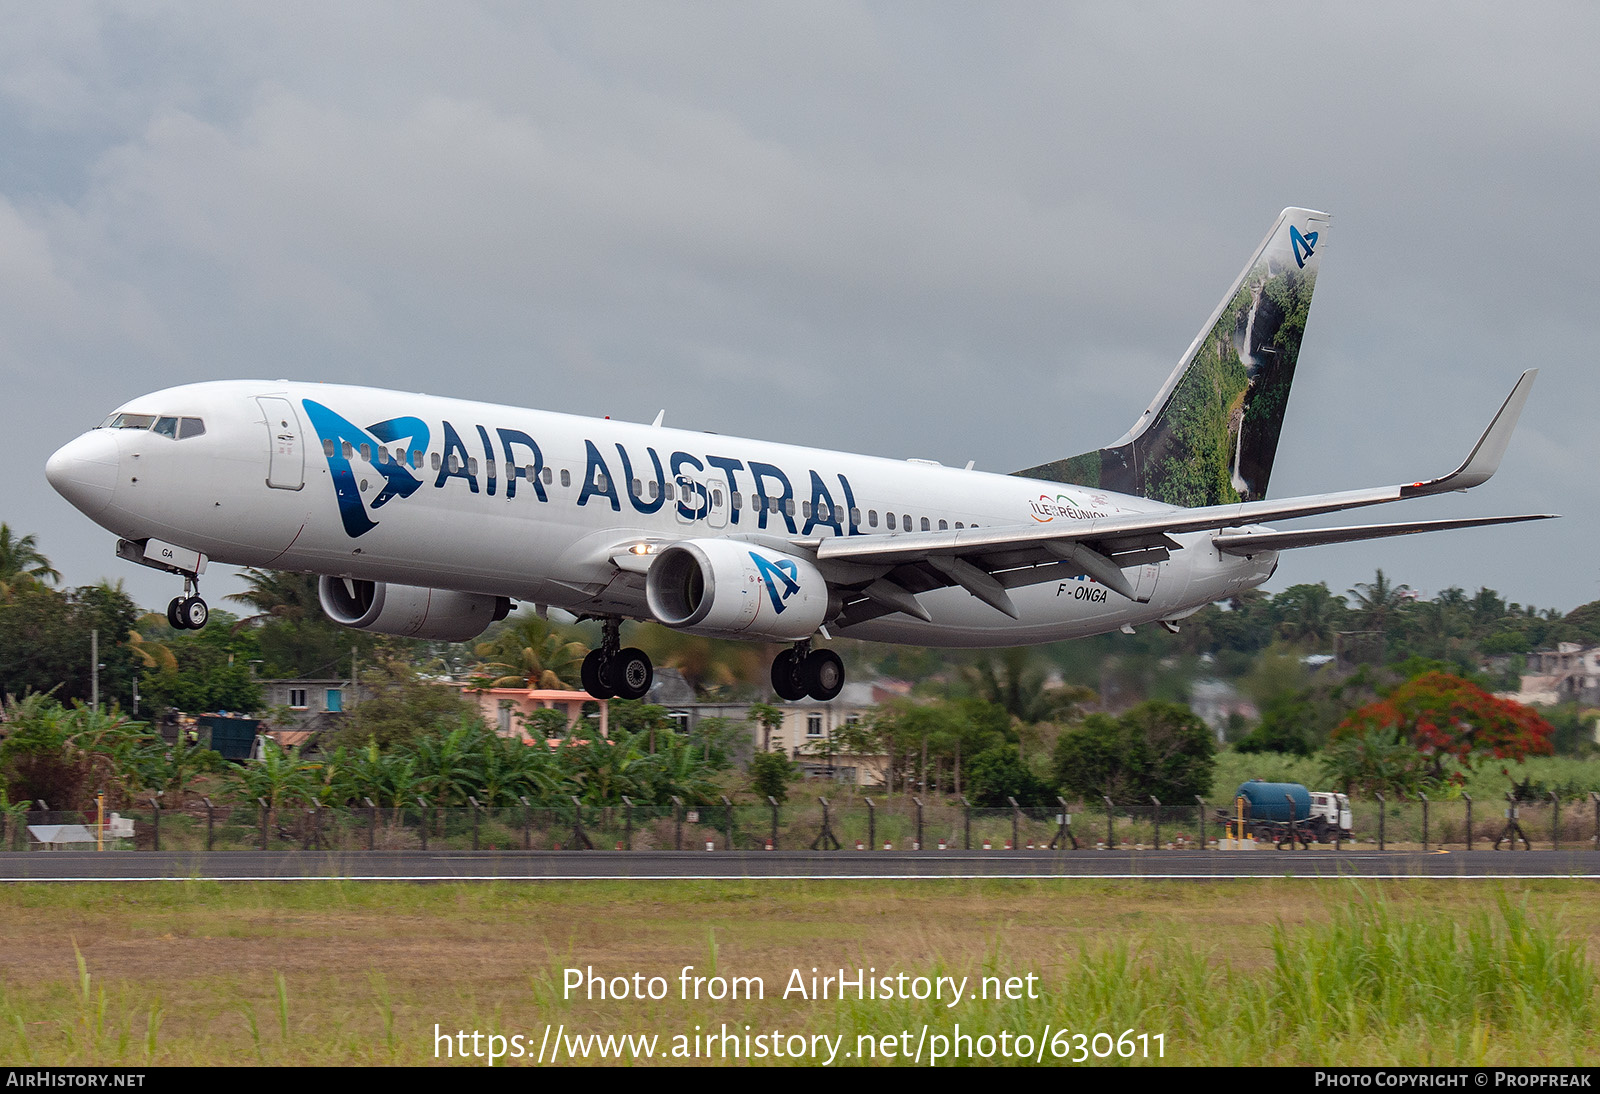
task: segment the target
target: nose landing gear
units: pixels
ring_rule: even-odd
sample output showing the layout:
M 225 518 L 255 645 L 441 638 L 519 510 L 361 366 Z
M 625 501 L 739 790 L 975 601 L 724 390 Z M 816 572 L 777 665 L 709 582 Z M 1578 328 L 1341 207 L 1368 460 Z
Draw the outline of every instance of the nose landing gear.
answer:
M 191 577 L 185 577 L 185 595 L 172 599 L 167 608 L 167 618 L 170 625 L 177 629 L 199 630 L 205 626 L 209 617 L 209 610 L 207 604 L 198 594 L 198 580 Z
M 581 678 L 584 690 L 598 699 L 621 698 L 631 700 L 641 699 L 649 692 L 653 679 L 653 667 L 647 654 L 636 648 L 620 648 L 620 620 L 613 617 L 604 619 L 602 645 L 585 656 L 581 669 Z
M 791 649 L 780 652 L 774 660 L 771 671 L 771 679 L 774 692 L 784 701 L 793 702 L 809 696 L 814 699 L 825 702 L 837 697 L 845 683 L 846 675 L 842 660 L 833 650 L 823 649 L 812 650 L 808 640 L 799 642 Z

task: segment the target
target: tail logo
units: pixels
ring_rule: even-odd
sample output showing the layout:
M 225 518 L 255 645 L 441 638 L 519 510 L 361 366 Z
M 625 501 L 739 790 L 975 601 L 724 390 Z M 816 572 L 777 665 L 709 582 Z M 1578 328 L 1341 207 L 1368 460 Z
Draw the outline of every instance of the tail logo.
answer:
M 1318 237 L 1318 233 L 1314 231 L 1306 235 L 1302 235 L 1297 228 L 1291 225 L 1290 236 L 1295 258 L 1298 267 L 1303 269 L 1306 260 L 1313 256 Z
M 775 562 L 766 559 L 753 551 L 749 554 L 760 573 L 775 612 L 781 614 L 786 608 L 786 602 L 792 595 L 801 589 L 797 578 L 798 570 L 796 563 L 789 559 L 780 559 Z M 784 587 L 781 596 L 778 588 L 780 584 Z

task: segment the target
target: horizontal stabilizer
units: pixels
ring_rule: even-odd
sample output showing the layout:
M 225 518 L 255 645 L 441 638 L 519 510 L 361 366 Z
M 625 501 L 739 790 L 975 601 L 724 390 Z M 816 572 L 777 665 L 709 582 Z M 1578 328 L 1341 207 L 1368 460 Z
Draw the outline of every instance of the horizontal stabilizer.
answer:
M 1554 518 L 1555 514 L 1537 514 L 1479 518 L 1450 519 L 1258 533 L 1236 532 L 1222 533 L 1213 537 L 1212 542 L 1221 552 L 1242 556 L 1249 556 L 1261 552 L 1391 537 L 1438 531 L 1487 526 Z

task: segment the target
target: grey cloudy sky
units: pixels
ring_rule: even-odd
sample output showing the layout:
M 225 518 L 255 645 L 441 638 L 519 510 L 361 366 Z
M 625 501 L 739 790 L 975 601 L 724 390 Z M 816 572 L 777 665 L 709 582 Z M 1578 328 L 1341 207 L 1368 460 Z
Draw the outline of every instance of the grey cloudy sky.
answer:
M 37 538 L 71 585 L 120 576 L 147 606 L 163 605 L 176 583 L 112 558 L 112 538 L 55 496 L 42 475 L 47 454 L 136 393 L 201 379 L 262 376 L 345 381 L 648 421 L 663 405 L 673 425 L 1009 471 L 1112 441 L 1140 412 L 1282 207 L 1303 204 L 1335 215 L 1271 487 L 1274 496 L 1406 481 L 1453 468 L 1524 367 L 1544 369 L 1499 477 L 1479 491 L 1379 510 L 1373 520 L 1551 510 L 1562 522 L 1289 552 L 1269 590 L 1323 578 L 1339 592 L 1383 569 L 1429 594 L 1452 583 L 1562 610 L 1598 598 L 1594 352 L 1600 340 L 1594 199 L 1600 176 L 1600 9 L 1593 5 L 861 4 L 0 4 L 0 352 L 11 455 L 0 519 Z

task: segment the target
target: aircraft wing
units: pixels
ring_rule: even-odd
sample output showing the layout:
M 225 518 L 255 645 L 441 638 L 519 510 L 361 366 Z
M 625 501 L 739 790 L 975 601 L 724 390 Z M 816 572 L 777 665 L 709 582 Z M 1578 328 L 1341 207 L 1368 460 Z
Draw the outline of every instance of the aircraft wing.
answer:
M 1465 460 L 1454 471 L 1438 478 L 1401 485 L 1195 508 L 1178 508 L 1070 522 L 829 538 L 808 542 L 823 569 L 848 563 L 851 572 L 870 567 L 880 575 L 868 581 L 845 581 L 861 599 L 851 603 L 840 623 L 845 626 L 899 610 L 926 619 L 914 594 L 957 584 L 1007 615 L 1017 616 L 1004 590 L 1070 576 L 1087 575 L 1131 599 L 1136 595 L 1122 568 L 1163 560 L 1180 547 L 1173 535 L 1216 530 L 1215 546 L 1233 554 L 1544 518 L 1539 515 L 1321 529 L 1292 532 L 1228 533 L 1224 529 L 1303 517 L 1466 489 L 1482 484 L 1496 472 L 1538 371 L 1525 371 Z

